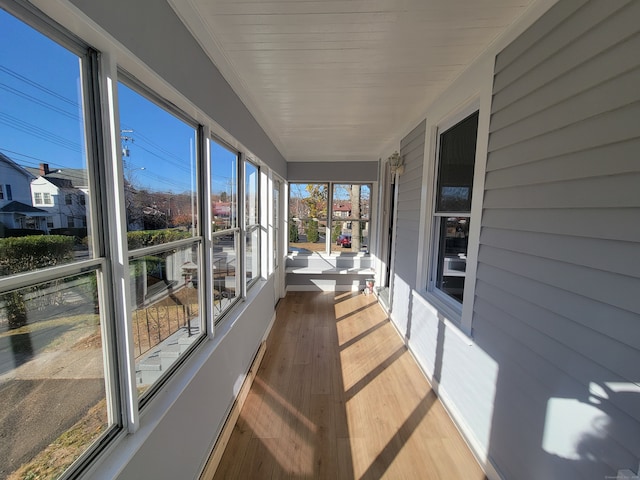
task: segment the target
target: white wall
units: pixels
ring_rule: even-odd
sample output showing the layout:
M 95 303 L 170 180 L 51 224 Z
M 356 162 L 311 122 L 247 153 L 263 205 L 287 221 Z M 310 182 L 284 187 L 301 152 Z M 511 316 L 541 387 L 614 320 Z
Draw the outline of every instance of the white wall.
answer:
M 29 178 L 24 174 L 9 166 L 3 161 L 0 160 L 0 184 L 2 184 L 2 190 L 4 194 L 4 199 L 0 201 L 0 207 L 4 206 L 12 201 L 17 201 L 31 206 L 31 199 L 29 183 Z M 6 186 L 7 184 L 11 186 L 12 194 L 12 200 L 8 200 Z

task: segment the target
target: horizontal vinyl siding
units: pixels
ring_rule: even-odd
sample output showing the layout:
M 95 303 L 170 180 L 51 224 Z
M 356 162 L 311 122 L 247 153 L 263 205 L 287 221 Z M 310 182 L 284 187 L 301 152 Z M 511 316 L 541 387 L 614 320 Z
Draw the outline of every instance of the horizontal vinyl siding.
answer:
M 489 454 L 507 478 L 603 478 L 623 468 L 635 468 L 640 457 L 640 393 L 640 352 L 640 54 L 640 1 L 560 1 L 535 24 L 497 56 L 496 61 L 473 325 L 476 344 L 488 349 L 499 364 Z M 550 404 L 574 401 L 601 413 L 601 420 L 585 427 L 579 417 L 549 418 Z M 545 450 L 550 441 L 549 431 L 559 431 L 554 422 L 567 432 L 566 449 L 575 448 L 574 456 Z M 626 391 L 607 390 L 613 384 L 626 386 Z
M 426 122 L 424 120 L 401 141 L 400 155 L 404 158 L 404 173 L 399 176 L 398 185 L 397 210 L 396 217 L 397 233 L 395 243 L 395 262 L 394 275 L 399 277 L 411 288 L 415 288 L 415 282 L 417 271 L 418 235 L 420 221 L 421 207 L 422 171 L 423 165 Z

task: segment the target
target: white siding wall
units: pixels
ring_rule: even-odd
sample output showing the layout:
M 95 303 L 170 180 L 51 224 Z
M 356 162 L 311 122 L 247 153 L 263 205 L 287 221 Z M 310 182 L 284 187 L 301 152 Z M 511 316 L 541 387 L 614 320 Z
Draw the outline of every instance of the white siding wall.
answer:
M 487 154 L 475 166 L 485 172 L 477 262 L 467 268 L 477 269 L 475 295 L 468 313 L 472 316 L 472 337 L 468 337 L 433 303 L 424 286 L 426 254 L 429 250 L 429 209 L 436 136 L 426 135 L 422 204 L 399 202 L 398 218 L 416 225 L 399 227 L 396 239 L 396 269 L 402 273 L 402 289 L 395 284 L 392 318 L 443 401 L 492 478 L 527 479 L 558 478 L 600 480 L 624 468 L 636 470 L 640 456 L 640 192 L 640 78 L 639 1 L 560 0 L 527 30 L 535 15 L 519 24 L 523 35 L 508 34 L 472 66 L 425 112 L 427 134 L 453 113 L 476 101 L 480 106 L 479 146 Z M 418 222 L 423 222 L 417 254 L 410 238 Z M 416 257 L 418 285 L 414 285 Z
M 29 183 L 30 179 L 24 174 L 0 161 L 0 183 L 2 186 L 2 191 L 4 195 L 4 199 L 0 201 L 0 207 L 4 206 L 12 201 L 20 202 L 31 206 L 31 199 Z M 12 200 L 8 198 L 6 185 L 10 185 L 12 193 Z
M 474 315 L 474 329 L 491 329 L 494 337 L 503 339 L 493 359 L 501 358 L 489 451 L 502 470 L 512 478 L 535 479 L 562 473 L 562 478 L 604 478 L 622 468 L 636 468 L 640 454 L 640 259 L 640 162 L 638 157 L 640 136 L 640 27 L 640 1 L 590 2 L 568 0 L 561 3 L 497 56 Z
M 395 261 L 393 277 L 391 281 L 393 285 L 393 309 L 399 330 L 406 335 L 410 328 L 411 317 L 409 300 L 416 281 L 418 257 L 418 242 L 422 201 L 421 197 L 425 140 L 425 121 L 421 121 L 400 143 L 400 154 L 404 161 L 404 171 L 397 181 L 397 214 L 395 218 L 396 226 L 396 235 L 393 246 L 395 250 Z

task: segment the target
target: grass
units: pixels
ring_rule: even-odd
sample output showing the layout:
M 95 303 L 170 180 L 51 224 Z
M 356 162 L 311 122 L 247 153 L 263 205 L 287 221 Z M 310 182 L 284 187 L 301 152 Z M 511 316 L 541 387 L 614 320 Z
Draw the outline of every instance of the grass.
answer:
M 85 416 L 30 461 L 24 464 L 14 472 L 8 476 L 6 480 L 40 480 L 56 478 L 62 474 L 106 429 L 107 424 L 106 405 L 106 400 L 102 400 L 89 410 Z

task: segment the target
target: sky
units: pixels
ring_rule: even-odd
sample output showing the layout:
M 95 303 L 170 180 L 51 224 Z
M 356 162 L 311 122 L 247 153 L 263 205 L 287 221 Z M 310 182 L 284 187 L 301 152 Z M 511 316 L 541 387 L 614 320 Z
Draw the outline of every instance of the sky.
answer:
M 80 75 L 81 62 L 78 56 L 0 9 L 0 151 L 23 167 L 37 167 L 41 163 L 48 163 L 51 169 L 86 168 L 86 163 Z M 137 187 L 161 192 L 182 193 L 195 190 L 196 180 L 196 127 L 184 122 L 122 83 L 118 83 L 121 137 L 128 137 L 122 144 L 128 151 L 128 156 L 123 156 L 125 177 Z M 211 141 L 213 163 L 212 186 L 214 192 L 225 191 L 232 193 L 229 186 L 237 167 L 236 154 Z
M 40 35 L 0 9 L 0 30 L 2 38 L 0 44 L 0 151 L 22 166 L 37 167 L 39 163 L 49 163 L 52 168 L 84 168 L 84 143 L 81 119 L 79 82 L 80 74 L 78 57 Z

